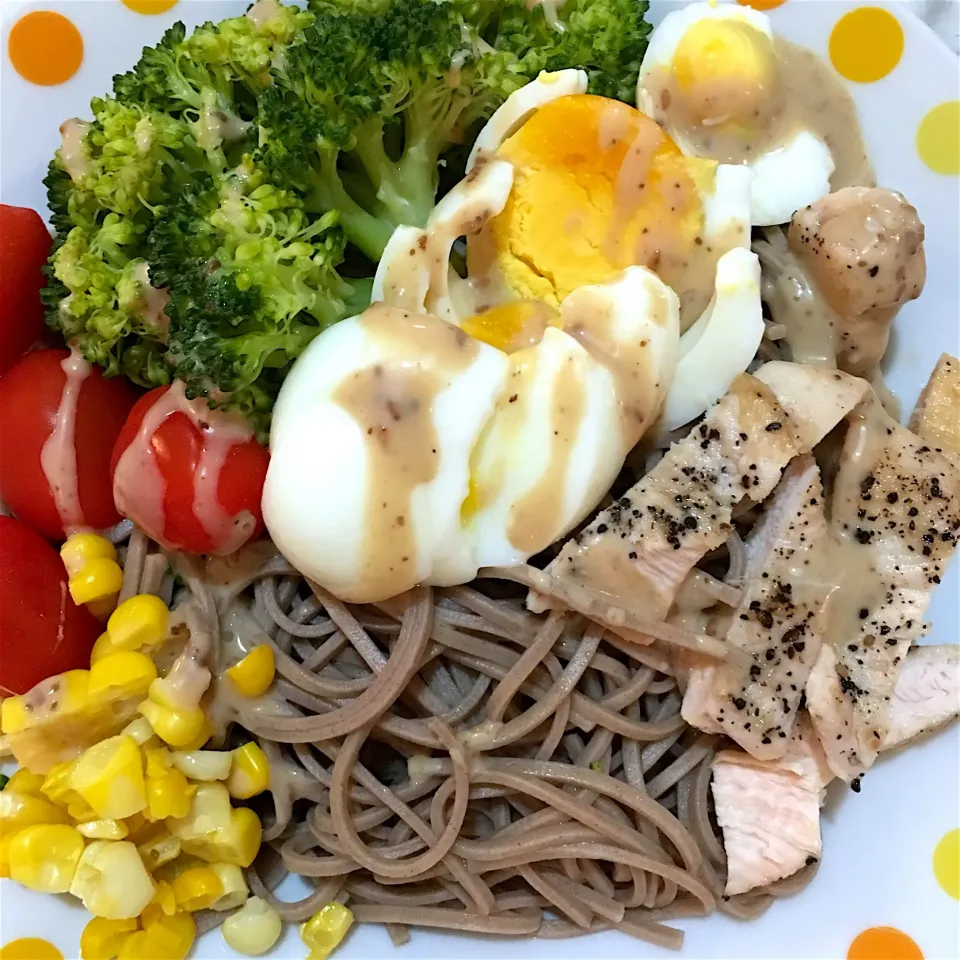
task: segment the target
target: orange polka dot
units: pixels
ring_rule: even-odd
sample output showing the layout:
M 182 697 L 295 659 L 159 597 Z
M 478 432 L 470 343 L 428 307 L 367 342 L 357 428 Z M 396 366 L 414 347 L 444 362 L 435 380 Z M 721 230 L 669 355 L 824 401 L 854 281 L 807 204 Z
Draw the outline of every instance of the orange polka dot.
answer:
M 787 0 L 737 0 L 741 5 L 748 6 L 760 11 L 771 10 L 784 4 Z
M 960 101 L 954 100 L 942 103 L 933 108 L 925 115 L 918 128 L 916 140 L 917 149 L 923 163 L 937 173 L 948 175 L 960 175 Z
M 83 57 L 83 40 L 76 26 L 63 15 L 49 11 L 35 11 L 22 17 L 13 26 L 8 37 L 8 55 L 13 66 L 22 77 L 31 83 L 47 86 L 62 84 L 71 78 L 80 67 Z
M 924 960 L 924 956 L 918 945 L 906 934 L 894 928 L 888 927 L 874 927 L 866 930 L 857 936 L 848 949 L 847 960 Z
M 933 858 L 934 873 L 939 884 L 946 893 L 955 899 L 960 900 L 960 829 L 954 829 L 946 834 L 940 841 L 935 850 Z
M 120 0 L 124 5 L 135 12 L 147 15 L 153 15 L 163 13 L 169 10 L 177 4 L 178 0 Z
M 845 14 L 835 25 L 830 37 L 829 48 L 830 58 L 836 70 L 848 80 L 864 83 L 874 82 L 888 75 L 899 64 L 904 48 L 904 39 L 902 27 L 894 15 L 885 9 L 877 7 L 862 7 Z
M 52 944 L 45 940 L 37 938 L 23 938 L 12 941 L 0 949 L 0 960 L 63 960 L 63 954 Z

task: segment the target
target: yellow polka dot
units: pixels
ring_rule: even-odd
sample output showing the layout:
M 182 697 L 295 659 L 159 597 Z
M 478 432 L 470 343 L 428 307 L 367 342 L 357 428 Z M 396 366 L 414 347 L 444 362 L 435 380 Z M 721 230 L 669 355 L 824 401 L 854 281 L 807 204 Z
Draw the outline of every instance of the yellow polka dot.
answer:
M 784 4 L 787 0 L 737 0 L 741 5 L 748 6 L 761 11 L 771 10 Z
M 946 834 L 940 841 L 935 850 L 933 858 L 933 866 L 936 879 L 945 892 L 955 899 L 960 900 L 960 829 L 954 829 Z M 953 172 L 958 172 L 956 165 Z
M 22 77 L 32 83 L 45 86 L 61 84 L 70 79 L 78 70 L 83 60 L 83 40 L 75 25 L 63 15 L 49 11 L 35 11 L 22 17 L 13 26 L 8 37 L 8 55 L 13 66 Z
M 906 934 L 894 928 L 888 927 L 874 927 L 866 930 L 857 936 L 848 949 L 847 960 L 924 960 L 924 956 L 918 945 Z
M 147 15 L 153 15 L 163 13 L 169 10 L 177 4 L 178 0 L 121 0 L 122 3 L 130 9 L 135 12 Z
M 0 949 L 0 960 L 64 960 L 63 955 L 54 945 L 45 940 L 37 938 L 23 938 L 12 941 Z
M 942 103 L 930 110 L 921 122 L 918 129 L 916 141 L 917 149 L 922 161 L 935 172 L 950 175 L 960 175 L 960 101 L 955 100 Z
M 845 14 L 836 24 L 831 34 L 829 46 L 830 58 L 836 70 L 848 80 L 864 83 L 874 82 L 886 76 L 896 67 L 902 56 L 904 45 L 903 30 L 895 16 L 887 10 L 877 7 L 862 7 Z

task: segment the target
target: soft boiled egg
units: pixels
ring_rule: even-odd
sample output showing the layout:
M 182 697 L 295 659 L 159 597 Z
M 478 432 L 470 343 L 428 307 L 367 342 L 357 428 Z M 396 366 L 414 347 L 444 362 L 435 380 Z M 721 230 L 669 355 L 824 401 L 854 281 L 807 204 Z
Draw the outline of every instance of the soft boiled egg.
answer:
M 638 79 L 637 105 L 662 125 L 685 155 L 747 165 L 754 174 L 751 190 L 751 219 L 754 226 L 788 222 L 796 210 L 828 194 L 835 162 L 825 141 L 803 125 L 809 118 L 794 115 L 785 96 L 784 64 L 767 15 L 740 4 L 697 3 L 669 13 L 651 34 Z

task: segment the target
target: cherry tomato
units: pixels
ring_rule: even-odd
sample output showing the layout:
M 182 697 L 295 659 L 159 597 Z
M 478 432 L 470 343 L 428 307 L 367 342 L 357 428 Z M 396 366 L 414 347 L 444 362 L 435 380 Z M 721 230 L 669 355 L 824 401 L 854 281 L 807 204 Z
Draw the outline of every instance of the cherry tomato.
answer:
M 45 282 L 41 269 L 48 259 L 51 245 L 51 237 L 39 215 L 31 209 L 0 204 L 0 375 L 5 374 L 17 360 L 40 336 L 44 328 L 44 313 L 39 293 Z
M 65 536 L 64 525 L 41 462 L 42 451 L 57 422 L 68 377 L 61 364 L 70 356 L 65 349 L 50 349 L 31 353 L 23 357 L 0 381 L 0 497 L 19 519 L 50 539 L 61 539 Z M 79 506 L 83 524 L 98 529 L 107 527 L 121 519 L 113 502 L 110 466 L 112 448 L 137 395 L 129 384 L 120 378 L 105 379 L 99 369 L 91 366 L 89 374 L 82 380 L 77 396 L 74 439 Z
M 88 668 L 91 649 L 103 627 L 85 608 L 74 605 L 67 588 L 67 575 L 58 553 L 33 530 L 14 518 L 0 516 L 0 687 L 4 692 L 22 694 L 47 677 L 67 670 Z
M 209 408 L 201 401 L 184 401 L 180 407 L 173 403 L 147 441 L 138 438 L 145 417 L 170 388 L 160 387 L 143 396 L 134 407 L 115 445 L 112 463 L 115 478 L 117 465 L 130 444 L 145 443 L 141 454 L 152 462 L 146 467 L 159 472 L 160 489 L 146 476 L 141 483 L 126 485 L 122 493 L 115 479 L 115 493 L 118 504 L 138 526 L 166 546 L 194 553 L 230 553 L 263 530 L 261 498 L 269 457 L 267 450 L 254 439 L 242 435 L 231 416 Z M 212 466 L 220 475 L 208 478 L 216 494 L 215 512 L 235 523 L 247 522 L 242 526 L 228 527 L 212 522 L 209 514 L 203 517 L 201 472 Z M 227 443 L 227 449 L 211 456 L 217 444 Z M 201 468 L 201 460 L 206 453 L 210 460 Z

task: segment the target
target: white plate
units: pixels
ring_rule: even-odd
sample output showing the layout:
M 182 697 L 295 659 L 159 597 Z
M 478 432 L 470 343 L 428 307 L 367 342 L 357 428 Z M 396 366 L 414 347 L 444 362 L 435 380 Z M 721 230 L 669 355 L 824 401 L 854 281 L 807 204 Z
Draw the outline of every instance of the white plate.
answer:
M 865 780 L 861 795 L 832 796 L 824 815 L 824 861 L 816 881 L 801 895 L 777 905 L 755 923 L 741 924 L 719 916 L 686 922 L 685 957 L 787 960 L 846 957 L 849 945 L 862 930 L 879 926 L 899 928 L 915 940 L 927 960 L 960 957 L 959 905 L 937 885 L 931 863 L 937 842 L 960 823 L 960 728 L 955 727 L 879 764 Z M 86 115 L 89 98 L 109 90 L 112 75 L 131 67 L 143 45 L 156 43 L 163 29 L 179 17 L 190 26 L 240 13 L 247 4 L 230 0 L 183 0 L 170 11 L 153 17 L 136 14 L 115 0 L 27 3 L 2 0 L 3 53 L 0 76 L 0 196 L 4 202 L 44 208 L 42 176 L 59 139 L 57 129 L 63 118 Z M 903 27 L 904 49 L 896 69 L 876 83 L 849 83 L 881 184 L 902 190 L 917 207 L 927 227 L 928 278 L 925 293 L 898 316 L 888 381 L 909 410 L 941 351 L 960 352 L 960 232 L 960 177 L 933 173 L 919 158 L 914 138 L 922 118 L 937 104 L 958 97 L 958 62 L 951 52 L 901 4 L 885 4 Z M 61 86 L 41 87 L 25 83 L 12 68 L 6 55 L 9 26 L 32 7 L 68 14 L 83 35 L 86 57 L 77 75 Z M 584 957 L 588 951 L 609 960 L 673 955 L 617 934 L 602 934 L 588 940 L 523 943 L 416 932 L 398 959 L 512 960 L 530 953 L 553 960 Z M 0 884 L 0 944 L 27 935 L 52 940 L 68 958 L 78 957 L 79 933 L 88 916 L 65 898 L 35 895 L 3 880 Z M 841 16 L 862 4 L 824 0 L 789 0 L 771 13 L 777 31 L 827 57 L 830 33 Z M 958 642 L 958 569 L 955 563 L 930 608 L 931 642 Z M 338 960 L 392 956 L 388 938 L 381 929 L 357 929 L 336 956 Z M 202 960 L 233 956 L 216 931 L 194 948 Z M 306 950 L 292 928 L 271 955 L 286 958 L 304 957 Z M 658 21 L 669 4 L 653 2 L 652 19 Z M 900 957 L 874 954 L 874 960 L 904 960 Z

